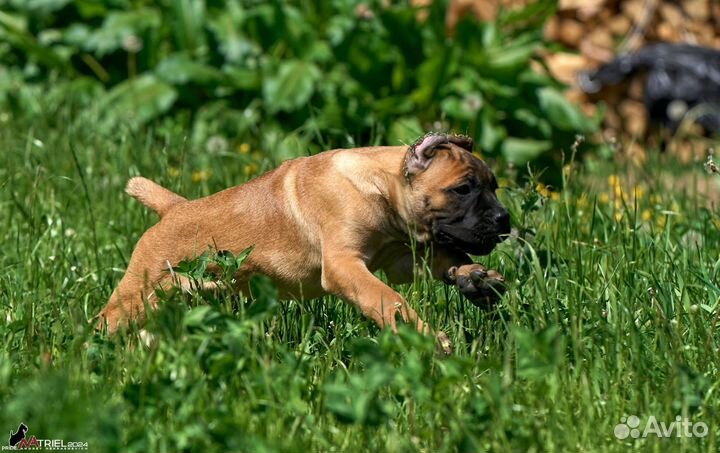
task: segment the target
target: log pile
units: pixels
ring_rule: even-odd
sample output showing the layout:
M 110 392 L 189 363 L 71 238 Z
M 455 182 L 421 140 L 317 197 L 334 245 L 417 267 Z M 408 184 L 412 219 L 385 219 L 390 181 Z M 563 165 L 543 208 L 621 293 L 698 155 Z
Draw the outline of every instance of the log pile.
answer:
M 584 95 L 577 87 L 576 72 L 592 69 L 613 59 L 617 54 L 632 51 L 652 42 L 668 42 L 693 44 L 720 49 L 720 0 L 687 0 L 679 1 L 657 0 L 560 0 L 557 14 L 549 20 L 545 28 L 545 39 L 561 43 L 567 51 L 549 52 L 544 55 L 549 70 L 554 76 L 572 87 L 567 95 L 574 102 L 579 103 L 588 114 L 594 114 L 597 101 L 604 101 L 607 108 L 604 125 L 606 136 L 634 138 L 646 138 L 649 126 L 642 101 L 644 81 L 640 75 L 619 86 L 604 90 L 598 95 L 591 97 Z
M 576 72 L 592 70 L 614 59 L 617 55 L 639 49 L 648 44 L 658 42 L 681 43 L 720 49 L 720 0 L 558 0 L 557 12 L 546 24 L 544 34 L 550 44 L 542 56 L 545 64 L 535 64 L 537 71 L 549 71 L 554 77 L 570 86 L 565 96 L 590 116 L 594 116 L 601 102 L 605 107 L 603 134 L 606 141 L 627 147 L 630 155 L 634 153 L 644 154 L 644 144 L 650 142 L 650 148 L 656 148 L 652 142 L 663 141 L 683 159 L 697 158 L 698 154 L 703 155 L 709 143 L 705 141 L 675 139 L 668 143 L 669 136 L 661 137 L 649 133 L 648 116 L 643 101 L 645 78 L 640 74 L 617 86 L 606 88 L 594 95 L 587 95 L 578 88 Z M 446 16 L 447 35 L 452 36 L 459 20 L 468 15 L 482 21 L 495 20 L 499 11 L 523 7 L 537 0 L 450 0 Z M 419 8 L 419 14 L 426 13 L 421 9 L 430 4 L 433 0 L 411 0 L 411 4 Z M 696 136 L 699 130 L 691 128 L 683 137 Z

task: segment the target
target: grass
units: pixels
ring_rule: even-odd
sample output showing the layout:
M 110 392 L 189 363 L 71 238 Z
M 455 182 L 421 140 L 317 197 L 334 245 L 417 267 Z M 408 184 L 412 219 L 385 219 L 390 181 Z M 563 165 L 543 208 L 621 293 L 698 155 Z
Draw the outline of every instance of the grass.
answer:
M 653 156 L 635 181 L 640 191 L 629 190 L 625 169 L 600 160 L 568 168 L 566 189 L 557 195 L 534 183 L 510 184 L 501 192 L 519 234 L 482 261 L 505 274 L 510 287 L 499 309 L 482 313 L 439 282 L 421 281 L 398 288 L 432 325 L 449 333 L 456 354 L 444 359 L 433 356 L 433 341 L 402 328 L 399 336 L 380 331 L 353 309 L 335 298 L 277 303 L 270 292 L 255 306 L 239 296 L 168 296 L 147 327 L 159 340 L 151 347 L 140 346 L 137 333 L 109 338 L 94 333 L 89 322 L 105 303 L 122 274 L 137 238 L 157 219 L 121 190 L 130 175 L 142 174 L 193 198 L 239 183 L 270 165 L 247 146 L 211 153 L 185 145 L 185 131 L 171 122 L 141 133 L 120 129 L 104 135 L 90 125 L 68 126 L 70 111 L 60 109 L 27 122 L 10 120 L 3 124 L 0 207 L 0 267 L 0 428 L 8 432 L 24 422 L 37 438 L 87 442 L 90 451 L 224 452 L 229 451 L 716 451 L 720 426 L 717 323 L 720 294 L 720 218 L 704 196 L 690 189 L 676 190 L 660 183 L 664 167 L 680 171 L 667 156 Z M 706 437 L 616 439 L 613 429 L 630 414 L 668 424 L 680 416 L 710 427 Z M 706 179 L 701 164 L 681 170 L 691 178 Z

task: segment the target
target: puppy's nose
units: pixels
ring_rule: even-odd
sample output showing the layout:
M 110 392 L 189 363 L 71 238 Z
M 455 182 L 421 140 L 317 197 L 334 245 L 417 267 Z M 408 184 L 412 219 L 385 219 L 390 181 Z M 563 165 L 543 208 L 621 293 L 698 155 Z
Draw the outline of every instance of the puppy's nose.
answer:
M 500 234 L 510 234 L 510 217 L 508 212 L 504 209 L 501 210 L 496 211 L 493 217 L 493 219 L 498 228 Z

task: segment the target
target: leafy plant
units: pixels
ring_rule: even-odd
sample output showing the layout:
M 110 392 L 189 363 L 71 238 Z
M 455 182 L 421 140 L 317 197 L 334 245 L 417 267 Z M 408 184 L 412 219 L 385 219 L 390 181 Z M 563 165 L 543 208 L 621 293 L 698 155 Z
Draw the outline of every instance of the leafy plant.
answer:
M 500 156 L 519 167 L 532 160 L 546 166 L 557 166 L 560 148 L 566 148 L 575 134 L 593 131 L 597 125 L 563 97 L 561 85 L 541 70 L 542 25 L 555 8 L 553 0 L 538 0 L 519 10 L 502 10 L 495 22 L 480 23 L 469 17 L 462 20 L 451 38 L 444 27 L 445 2 L 432 2 L 422 20 L 418 9 L 405 4 L 336 0 L 329 2 L 266 2 L 223 0 L 130 1 L 36 0 L 29 2 L 0 0 L 0 38 L 7 42 L 0 47 L 0 57 L 8 73 L 24 81 L 63 89 L 70 83 L 86 79 L 103 88 L 101 94 L 87 99 L 79 106 L 86 112 L 76 119 L 81 123 L 98 116 L 104 119 L 101 130 L 110 131 L 120 123 L 139 128 L 166 116 L 181 116 L 193 130 L 193 145 L 202 147 L 216 133 L 236 142 L 251 142 L 264 149 L 273 149 L 281 159 L 333 147 L 373 143 L 400 144 L 410 142 L 425 130 L 441 128 L 473 135 L 486 156 Z M 0 84 L 0 103 L 17 115 L 28 111 L 27 103 L 10 84 Z M 290 142 L 278 143 L 277 137 L 290 137 Z M 210 107 L 214 115 L 201 114 Z

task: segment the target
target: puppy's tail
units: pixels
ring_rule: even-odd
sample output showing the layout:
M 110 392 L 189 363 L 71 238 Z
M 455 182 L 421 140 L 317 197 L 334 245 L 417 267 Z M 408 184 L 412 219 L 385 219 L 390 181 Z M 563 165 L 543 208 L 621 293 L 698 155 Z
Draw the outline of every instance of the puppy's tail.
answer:
M 126 188 L 127 193 L 158 213 L 162 218 L 173 206 L 187 201 L 187 199 L 171 191 L 144 177 L 133 177 L 128 182 Z

